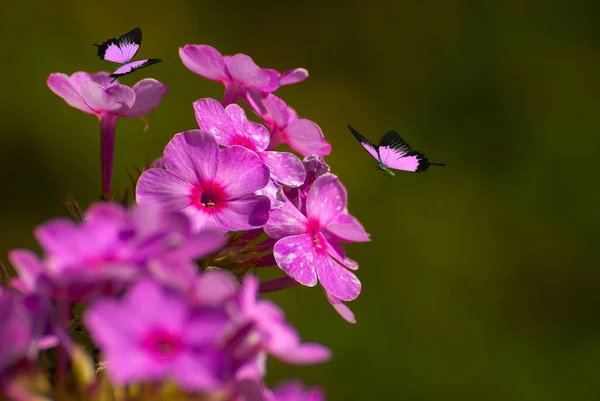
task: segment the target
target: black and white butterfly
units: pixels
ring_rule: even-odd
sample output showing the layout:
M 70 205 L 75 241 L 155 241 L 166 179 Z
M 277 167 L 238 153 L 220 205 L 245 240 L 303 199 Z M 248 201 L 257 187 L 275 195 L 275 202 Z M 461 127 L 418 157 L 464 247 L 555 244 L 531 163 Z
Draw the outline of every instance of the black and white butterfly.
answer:
M 135 61 L 131 61 L 141 46 L 142 36 L 141 28 L 137 27 L 136 28 L 116 39 L 115 38 L 109 39 L 100 45 L 94 44 L 99 49 L 97 54 L 101 59 L 115 62 L 121 64 L 110 76 L 114 81 L 117 77 L 129 74 L 139 69 L 161 62 L 163 60 L 157 59 L 147 59 Z
M 402 170 L 414 172 L 426 172 L 430 165 L 445 166 L 443 163 L 431 163 L 422 153 L 412 150 L 408 143 L 403 140 L 396 131 L 389 131 L 381 138 L 378 145 L 372 143 L 349 125 L 348 126 L 349 130 L 360 143 L 378 162 L 377 168 L 387 174 L 394 176 L 394 172 L 390 169 Z

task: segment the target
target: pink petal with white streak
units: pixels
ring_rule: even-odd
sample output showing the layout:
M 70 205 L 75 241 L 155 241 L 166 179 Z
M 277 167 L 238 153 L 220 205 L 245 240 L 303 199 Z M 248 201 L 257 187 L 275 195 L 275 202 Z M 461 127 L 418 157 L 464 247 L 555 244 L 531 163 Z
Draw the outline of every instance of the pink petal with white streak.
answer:
M 312 236 L 305 234 L 287 236 L 281 239 L 275 244 L 273 252 L 278 266 L 291 277 L 303 285 L 311 287 L 317 285 L 317 274 L 315 270 L 315 259 L 317 255 Z
M 355 275 L 342 266 L 334 259 L 324 251 L 315 251 L 314 264 L 318 277 L 319 282 L 329 293 L 343 301 L 350 301 L 356 299 L 360 293 L 361 289 L 361 283 Z

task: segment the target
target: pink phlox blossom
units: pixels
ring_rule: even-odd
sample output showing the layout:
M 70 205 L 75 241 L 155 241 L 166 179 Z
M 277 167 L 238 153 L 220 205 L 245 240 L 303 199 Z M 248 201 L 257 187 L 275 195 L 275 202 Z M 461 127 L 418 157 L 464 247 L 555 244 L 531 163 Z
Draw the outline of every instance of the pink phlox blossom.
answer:
M 270 172 L 255 153 L 242 146 L 232 146 L 228 148 L 220 149 L 212 134 L 199 130 L 193 130 L 175 135 L 165 148 L 163 159 L 165 169 L 151 168 L 143 172 L 137 184 L 136 195 L 138 204 L 158 204 L 168 210 L 180 210 L 190 217 L 194 230 L 215 229 L 224 232 L 246 230 L 263 226 L 267 221 L 270 208 L 270 201 L 268 197 L 254 193 L 265 187 L 269 181 Z
M 282 74 L 272 69 L 259 68 L 249 56 L 242 54 L 236 54 L 232 56 L 223 56 L 213 47 L 206 45 L 187 45 L 179 49 L 179 55 L 184 65 L 192 71 L 208 79 L 219 82 L 225 85 L 225 93 L 221 103 L 225 106 L 235 102 L 239 97 L 246 98 L 250 92 L 258 95 L 275 91 L 282 85 L 288 85 L 303 81 L 308 77 L 308 72 L 302 68 L 298 68 L 287 71 Z
M 354 300 L 360 293 L 361 285 L 357 277 L 345 268 L 355 269 L 358 267 L 356 263 L 347 259 L 337 241 L 352 242 L 360 242 L 369 241 L 369 236 L 359 222 L 347 213 L 347 195 L 345 189 L 336 176 L 326 173 L 315 180 L 306 196 L 306 216 L 288 201 L 280 208 L 273 210 L 265 230 L 269 236 L 278 239 L 274 247 L 274 256 L 279 267 L 301 284 L 314 287 L 318 281 L 330 295 L 342 301 Z

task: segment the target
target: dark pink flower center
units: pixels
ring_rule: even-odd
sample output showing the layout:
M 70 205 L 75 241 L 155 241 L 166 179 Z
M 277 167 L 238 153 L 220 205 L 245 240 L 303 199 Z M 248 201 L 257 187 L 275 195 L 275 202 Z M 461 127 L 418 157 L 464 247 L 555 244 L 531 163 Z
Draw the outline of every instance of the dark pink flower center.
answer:
M 322 249 L 323 247 L 323 243 L 322 243 L 325 239 L 323 235 L 321 233 L 321 228 L 320 224 L 318 220 L 309 220 L 307 227 L 307 233 L 312 236 L 313 240 L 314 243 L 316 247 Z
M 198 209 L 213 213 L 221 209 L 225 206 L 227 197 L 223 189 L 219 184 L 212 182 L 204 182 L 196 185 L 192 190 L 190 196 L 190 203 Z
M 143 347 L 153 354 L 162 358 L 173 358 L 183 349 L 183 344 L 180 337 L 162 329 L 155 329 L 154 331 L 150 332 L 143 342 Z
M 251 150 L 256 151 L 255 145 L 251 138 L 249 138 L 246 136 L 240 135 L 236 135 L 232 140 L 232 141 L 231 145 L 239 145 L 247 148 Z

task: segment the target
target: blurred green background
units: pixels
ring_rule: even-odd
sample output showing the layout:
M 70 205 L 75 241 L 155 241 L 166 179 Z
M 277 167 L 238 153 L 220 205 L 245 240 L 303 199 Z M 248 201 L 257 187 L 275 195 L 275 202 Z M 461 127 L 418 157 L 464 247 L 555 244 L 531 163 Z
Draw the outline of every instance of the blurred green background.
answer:
M 284 70 L 300 66 L 309 69 L 309 80 L 277 91 L 302 116 L 318 123 L 335 150 L 327 160 L 349 191 L 350 210 L 372 234 L 372 243 L 346 245 L 348 255 L 359 262 L 363 293 L 351 306 L 359 324 L 346 324 L 328 305 L 320 289 L 289 290 L 274 296 L 306 340 L 325 342 L 335 352 L 332 362 L 314 367 L 293 367 L 270 361 L 269 383 L 291 376 L 326 387 L 329 400 L 600 400 L 600 265 L 597 255 L 600 221 L 598 178 L 600 150 L 600 3 L 593 0 L 416 1 L 324 2 L 162 1 L 88 2 L 67 0 L 59 2 L 14 2 L 4 7 L 3 32 L 1 132 L 0 259 L 13 247 L 36 247 L 31 234 L 33 227 L 53 217 L 68 214 L 60 199 L 70 192 L 84 207 L 99 197 L 99 127 L 95 118 L 73 109 L 48 89 L 45 82 L 50 72 L 111 71 L 114 66 L 97 58 L 94 44 L 141 26 L 145 38 L 138 57 L 161 57 L 164 62 L 121 79 L 127 86 L 151 76 L 172 87 L 160 106 L 148 116 L 151 129 L 144 135 L 141 119 L 118 120 L 114 183 L 122 188 L 128 180 L 123 167 L 141 166 L 142 160 L 156 158 L 174 133 L 197 127 L 191 103 L 200 97 L 222 97 L 223 86 L 191 73 L 180 61 L 177 48 L 186 44 L 210 44 L 224 54 L 246 53 L 261 66 Z M 374 170 L 375 163 L 346 129 L 347 122 L 375 142 L 386 130 L 395 129 L 416 149 L 449 166 L 423 174 L 399 173 L 391 179 Z

